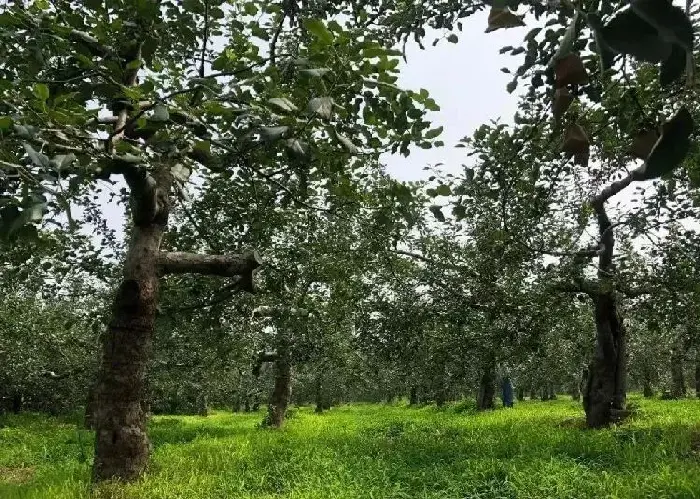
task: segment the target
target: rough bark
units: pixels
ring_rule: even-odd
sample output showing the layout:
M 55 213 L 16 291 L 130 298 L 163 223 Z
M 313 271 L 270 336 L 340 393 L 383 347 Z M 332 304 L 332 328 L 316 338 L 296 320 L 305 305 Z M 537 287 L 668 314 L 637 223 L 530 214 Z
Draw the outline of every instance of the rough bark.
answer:
M 416 405 L 419 403 L 418 394 L 418 389 L 416 386 L 412 386 L 410 390 L 409 397 L 409 404 L 412 406 Z
M 440 408 L 444 406 L 446 402 L 446 392 L 444 388 L 440 387 L 441 388 L 438 388 L 435 394 L 435 402 L 437 407 Z
M 682 398 L 686 396 L 686 386 L 683 365 L 683 350 L 677 346 L 672 350 L 671 361 L 671 398 L 676 399 Z
M 488 361 L 484 368 L 480 382 L 479 391 L 477 399 L 477 409 L 482 410 L 493 409 L 495 406 L 495 365 L 493 361 Z
M 206 393 L 202 392 L 197 395 L 197 414 L 200 416 L 208 416 L 209 413 L 208 400 Z
M 21 391 L 16 390 L 12 393 L 11 406 L 11 411 L 15 414 L 19 414 L 23 409 L 23 405 L 24 399 L 23 395 Z
M 654 393 L 648 368 L 645 368 L 643 376 L 643 395 L 645 398 L 649 398 L 653 397 Z
M 573 401 L 579 401 L 581 397 L 580 386 L 578 382 L 579 381 L 576 381 L 571 383 L 570 395 L 571 395 Z
M 96 431 L 93 476 L 95 481 L 114 479 L 133 480 L 143 472 L 148 461 L 150 445 L 146 434 L 147 406 L 146 373 L 156 315 L 160 274 L 172 264 L 164 265 L 160 249 L 161 241 L 168 221 L 172 177 L 168 163 L 161 165 L 152 177 L 148 174 L 128 170 L 123 173 L 131 190 L 133 223 L 130 243 L 124 266 L 123 279 L 114 297 L 111 318 L 104 338 L 102 360 L 97 378 L 94 422 Z M 249 268 L 239 268 L 241 275 L 249 275 L 259 264 L 258 260 L 248 259 Z M 178 271 L 185 269 L 184 263 L 178 267 Z M 194 271 L 201 271 L 195 266 Z
M 158 223 L 154 222 L 135 227 L 125 265 L 124 278 L 114 298 L 112 317 L 108 327 L 97 388 L 97 402 L 94 415 L 96 430 L 93 476 L 96 481 L 116 478 L 130 481 L 136 478 L 144 471 L 149 455 L 149 443 L 146 433 L 146 416 L 141 405 L 145 395 L 145 377 L 156 314 L 157 298 L 159 282 L 157 271 L 158 253 L 164 229 L 164 219 Z
M 589 375 L 583 401 L 586 414 L 587 426 L 591 428 L 598 428 L 606 426 L 613 422 L 615 413 L 624 409 L 626 394 L 626 347 L 625 329 L 618 311 L 617 299 L 611 277 L 613 272 L 612 259 L 614 242 L 613 229 L 601 202 L 595 207 L 598 217 L 598 223 L 603 249 L 599 258 L 598 289 L 592 296 L 594 303 L 594 316 L 596 327 L 596 347 L 594 357 L 589 368 Z
M 96 391 L 97 387 L 96 382 L 92 382 L 88 388 L 84 417 L 84 428 L 89 429 L 94 429 L 94 418 L 96 399 Z
M 316 379 L 315 394 L 315 413 L 320 414 L 324 411 L 325 407 L 323 393 L 323 389 L 322 376 L 319 374 Z
M 700 346 L 696 346 L 696 350 L 695 371 L 695 385 L 696 397 L 700 399 Z
M 209 255 L 180 252 L 161 252 L 157 261 L 163 274 L 179 274 L 192 273 L 225 277 L 235 277 L 250 274 L 262 263 L 257 251 L 252 251 L 239 255 Z
M 291 381 L 292 367 L 290 361 L 285 354 L 280 356 L 275 363 L 275 384 L 268 408 L 268 412 L 263 425 L 279 428 L 283 425 L 285 416 L 291 396 Z

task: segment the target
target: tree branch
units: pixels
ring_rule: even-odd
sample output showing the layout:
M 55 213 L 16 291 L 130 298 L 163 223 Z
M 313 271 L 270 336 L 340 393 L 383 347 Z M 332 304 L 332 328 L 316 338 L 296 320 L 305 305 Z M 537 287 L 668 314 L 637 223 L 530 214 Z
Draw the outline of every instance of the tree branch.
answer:
M 159 256 L 159 264 L 162 275 L 192 273 L 206 275 L 213 275 L 225 277 L 233 277 L 240 276 L 245 283 L 241 283 L 244 290 L 251 291 L 253 272 L 262 264 L 262 260 L 256 251 L 251 251 L 240 255 L 206 255 L 183 252 L 162 252 Z
M 207 45 L 208 41 L 209 27 L 209 2 L 205 0 L 204 28 L 203 43 L 201 57 L 201 61 L 199 71 L 199 77 L 204 79 L 205 71 L 205 58 Z
M 287 14 L 286 12 L 283 12 L 279 23 L 274 34 L 270 44 L 269 51 L 269 58 L 271 65 L 275 65 L 276 59 L 276 46 L 278 39 L 283 27 Z
M 563 292 L 584 293 L 591 297 L 593 297 L 598 294 L 598 286 L 594 283 L 590 281 L 582 279 L 577 279 L 576 281 L 556 283 L 553 287 L 554 290 Z
M 595 209 L 602 206 L 608 199 L 617 194 L 632 183 L 634 181 L 643 180 L 643 175 L 647 164 L 644 164 L 631 171 L 628 175 L 617 181 L 612 183 L 606 187 L 597 195 L 593 197 L 590 201 L 591 206 Z

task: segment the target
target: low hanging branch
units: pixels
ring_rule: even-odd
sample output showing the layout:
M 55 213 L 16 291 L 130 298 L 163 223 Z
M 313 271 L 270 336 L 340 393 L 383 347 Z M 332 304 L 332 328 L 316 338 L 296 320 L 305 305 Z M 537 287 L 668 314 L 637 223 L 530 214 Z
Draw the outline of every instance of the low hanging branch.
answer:
M 250 251 L 239 255 L 206 255 L 183 252 L 162 252 L 159 256 L 159 266 L 163 275 L 192 273 L 206 275 L 214 275 L 224 277 L 249 276 L 263 263 L 257 251 Z

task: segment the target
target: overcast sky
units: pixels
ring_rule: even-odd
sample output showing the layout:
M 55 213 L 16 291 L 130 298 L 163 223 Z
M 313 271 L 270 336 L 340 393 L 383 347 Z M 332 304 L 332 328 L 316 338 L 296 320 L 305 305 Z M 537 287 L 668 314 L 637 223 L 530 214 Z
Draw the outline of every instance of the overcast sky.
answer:
M 522 44 L 524 36 L 533 26 L 498 31 L 486 34 L 488 11 L 482 11 L 466 19 L 457 44 L 450 43 L 443 39 L 435 48 L 430 45 L 435 36 L 429 32 L 426 38 L 426 50 L 421 50 L 415 43 L 407 47 L 408 63 L 402 65 L 398 85 L 403 88 L 414 90 L 426 88 L 442 109 L 438 112 L 430 113 L 429 117 L 435 126 L 444 126 L 441 138 L 445 143 L 445 147 L 426 150 L 414 147 L 409 156 L 387 155 L 383 158 L 390 174 L 401 180 L 416 180 L 424 178 L 428 175 L 422 168 L 428 164 L 444 163 L 442 168 L 453 173 L 461 172 L 461 164 L 467 161 L 465 149 L 453 147 L 461 138 L 468 136 L 483 123 L 501 117 L 509 123 L 517 108 L 517 95 L 508 93 L 505 88 L 512 76 L 499 71 L 503 67 L 515 68 L 520 62 L 520 58 L 499 54 L 500 48 L 508 45 L 517 46 Z

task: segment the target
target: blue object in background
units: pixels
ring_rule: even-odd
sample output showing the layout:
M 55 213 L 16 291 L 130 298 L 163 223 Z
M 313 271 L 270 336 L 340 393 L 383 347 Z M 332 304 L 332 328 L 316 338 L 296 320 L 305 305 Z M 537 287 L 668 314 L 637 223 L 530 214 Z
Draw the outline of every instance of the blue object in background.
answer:
M 513 407 L 514 400 L 513 397 L 513 385 L 509 377 L 504 377 L 502 381 L 502 401 L 504 407 Z

